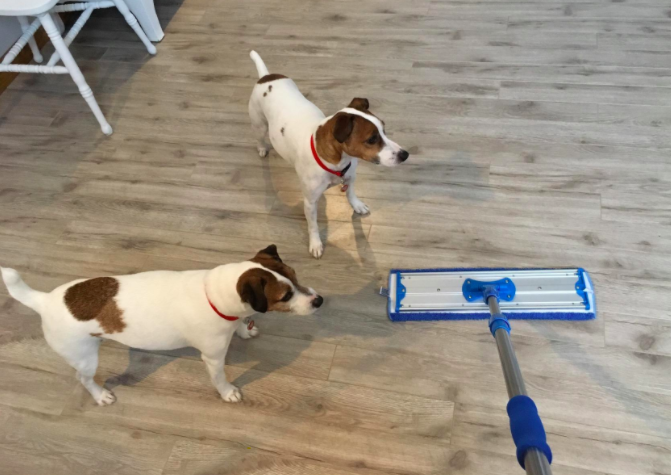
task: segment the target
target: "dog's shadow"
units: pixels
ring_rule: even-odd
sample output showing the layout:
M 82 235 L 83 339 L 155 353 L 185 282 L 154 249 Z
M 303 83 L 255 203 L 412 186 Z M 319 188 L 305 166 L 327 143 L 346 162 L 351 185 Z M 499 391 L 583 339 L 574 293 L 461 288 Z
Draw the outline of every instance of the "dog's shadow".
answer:
M 164 366 L 170 363 L 180 356 L 163 352 L 148 352 L 131 348 L 128 348 L 128 365 L 124 372 L 120 374 L 111 376 L 106 379 L 104 386 L 109 389 L 113 389 L 119 386 L 134 386 L 143 381 L 151 375 L 157 372 Z M 156 357 L 153 355 L 162 355 L 165 357 Z
M 316 263 L 325 261 L 317 261 L 307 254 L 307 249 L 293 250 L 283 253 L 280 245 L 280 254 L 285 261 L 296 268 L 300 282 L 313 287 L 325 296 L 325 305 L 312 316 L 298 316 L 281 313 L 255 314 L 253 318 L 260 329 L 260 336 L 245 341 L 234 334 L 226 359 L 226 367 L 236 367 L 228 375 L 230 382 L 242 388 L 276 373 L 290 376 L 317 379 L 327 379 L 336 342 L 344 339 L 367 337 L 355 320 L 380 320 L 372 323 L 378 333 L 380 325 L 387 326 L 383 333 L 395 332 L 394 325 L 387 320 L 385 312 L 385 299 L 378 295 L 379 281 L 375 276 L 376 264 L 370 256 L 364 255 L 368 242 L 363 238 L 357 240 L 357 248 L 346 251 L 332 245 L 327 245 L 325 257 L 330 261 L 338 261 L 341 269 L 357 270 L 367 276 L 350 285 L 347 280 L 339 284 L 336 291 L 329 292 L 329 278 Z M 164 368 L 176 360 L 184 358 L 201 362 L 199 350 L 190 347 L 177 350 L 161 351 L 149 351 L 128 348 L 128 364 L 123 373 L 110 376 L 105 380 L 105 387 L 112 389 L 119 386 L 136 386 L 151 376 L 169 380 L 173 376 Z M 354 218 L 353 225 L 356 233 L 363 236 L 363 227 L 360 219 Z M 349 313 L 353 302 L 361 302 L 361 310 L 355 314 Z M 208 379 L 206 367 L 202 363 L 202 377 Z M 231 379 L 231 373 L 238 376 Z

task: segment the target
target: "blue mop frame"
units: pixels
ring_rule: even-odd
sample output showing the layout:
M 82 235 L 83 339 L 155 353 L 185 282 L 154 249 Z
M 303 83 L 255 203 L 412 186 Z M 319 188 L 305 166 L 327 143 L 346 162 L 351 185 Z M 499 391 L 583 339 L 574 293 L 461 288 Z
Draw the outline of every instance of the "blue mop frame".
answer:
M 545 268 L 433 268 L 431 269 L 391 269 L 389 276 L 389 284 L 394 278 L 396 283 L 395 308 L 391 309 L 391 298 L 388 298 L 387 307 L 387 313 L 390 320 L 396 322 L 413 321 L 464 320 L 485 320 L 490 318 L 489 311 L 485 309 L 474 312 L 449 312 L 405 311 L 401 312 L 400 308 L 405 292 L 405 288 L 401 282 L 400 273 L 420 273 L 484 271 L 512 271 L 535 270 L 549 270 Z M 576 292 L 583 300 L 587 313 L 581 312 L 565 312 L 555 311 L 514 313 L 510 311 L 506 316 L 510 319 L 514 320 L 518 319 L 585 321 L 595 319 L 596 315 L 596 304 L 594 299 L 590 300 L 586 290 L 593 287 L 589 274 L 582 268 L 577 268 L 578 274 L 578 279 L 576 283 Z

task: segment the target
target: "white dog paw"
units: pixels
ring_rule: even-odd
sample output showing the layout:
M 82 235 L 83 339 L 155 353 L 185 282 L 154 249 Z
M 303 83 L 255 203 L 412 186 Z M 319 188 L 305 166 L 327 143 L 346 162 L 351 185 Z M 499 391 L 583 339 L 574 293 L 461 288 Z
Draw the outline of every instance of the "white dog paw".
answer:
M 242 394 L 240 390 L 236 387 L 230 384 L 230 388 L 221 393 L 222 399 L 226 402 L 237 403 L 242 401 Z
M 324 247 L 321 241 L 320 240 L 316 241 L 311 240 L 309 246 L 309 251 L 310 253 L 313 257 L 318 259 L 322 257 L 324 249 Z
M 115 396 L 112 392 L 108 390 L 103 388 L 99 396 L 95 398 L 96 402 L 99 406 L 104 406 L 113 404 L 116 400 Z
M 269 153 L 269 151 L 267 148 L 263 147 L 258 147 L 257 149 L 260 157 L 263 158 L 267 157 Z
M 370 210 L 368 206 L 360 200 L 356 200 L 351 202 L 350 203 L 355 213 L 363 215 L 369 214 Z
M 238 336 L 243 339 L 249 339 L 255 337 L 259 334 L 259 330 L 254 321 L 250 319 L 247 325 L 239 327 L 237 331 Z

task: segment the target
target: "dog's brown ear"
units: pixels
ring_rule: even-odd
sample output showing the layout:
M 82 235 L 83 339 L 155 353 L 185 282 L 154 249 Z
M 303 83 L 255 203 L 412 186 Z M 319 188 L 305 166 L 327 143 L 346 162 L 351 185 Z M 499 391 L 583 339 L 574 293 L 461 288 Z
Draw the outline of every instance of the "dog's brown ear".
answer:
M 365 112 L 369 110 L 369 103 L 368 99 L 364 98 L 354 98 L 347 107 L 352 108 L 360 111 Z
M 256 257 L 258 257 L 262 255 L 268 256 L 275 260 L 279 262 L 283 262 L 278 253 L 276 245 L 273 244 L 258 252 Z
M 269 272 L 260 268 L 255 268 L 247 271 L 242 274 L 239 279 L 236 288 L 242 302 L 248 303 L 256 312 L 262 313 L 266 313 L 268 309 L 268 301 L 265 293 L 265 289 L 270 279 L 275 277 Z
M 346 141 L 352 133 L 354 125 L 354 120 L 355 116 L 351 114 L 343 113 L 338 113 L 335 118 L 335 122 L 333 130 L 333 134 L 335 139 L 340 143 L 342 143 Z

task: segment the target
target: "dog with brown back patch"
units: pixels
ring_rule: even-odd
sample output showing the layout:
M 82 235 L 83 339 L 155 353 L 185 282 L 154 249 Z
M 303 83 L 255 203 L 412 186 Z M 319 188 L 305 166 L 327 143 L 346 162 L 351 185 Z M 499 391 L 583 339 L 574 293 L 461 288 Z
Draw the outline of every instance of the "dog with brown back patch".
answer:
M 321 258 L 324 249 L 319 232 L 317 220 L 317 202 L 330 186 L 340 185 L 354 211 L 359 214 L 369 214 L 369 209 L 355 194 L 354 185 L 358 160 L 391 167 L 408 160 L 409 154 L 386 136 L 385 123 L 370 111 L 368 99 L 354 98 L 347 107 L 328 117 L 318 108 L 304 97 L 291 79 L 279 74 L 271 74 L 258 54 L 253 51 L 249 54 L 255 64 L 260 78 L 254 88 L 249 103 L 249 113 L 259 155 L 266 158 L 272 145 L 278 154 L 293 164 L 299 177 L 304 198 L 304 212 L 308 223 L 309 251 L 315 258 Z
M 199 350 L 214 385 L 223 399 L 228 402 L 239 402 L 242 398 L 240 390 L 227 381 L 224 371 L 225 356 L 234 333 L 244 339 L 257 336 L 259 331 L 250 316 L 271 311 L 309 315 L 322 305 L 324 299 L 311 288 L 299 285 L 295 270 L 282 261 L 274 244 L 260 251 L 248 261 L 219 266 L 213 269 L 177 272 L 157 271 L 128 275 L 78 280 L 63 285 L 48 293 L 37 291 L 28 286 L 14 269 L 0 267 L 3 279 L 11 296 L 40 314 L 45 338 L 53 350 L 64 358 L 77 372 L 77 377 L 99 405 L 111 404 L 116 400 L 112 392 L 98 385 L 94 380 L 98 364 L 98 348 L 103 339 L 113 340 L 134 348 L 149 350 L 168 350 L 191 346 Z

